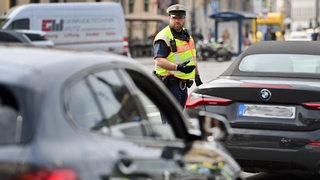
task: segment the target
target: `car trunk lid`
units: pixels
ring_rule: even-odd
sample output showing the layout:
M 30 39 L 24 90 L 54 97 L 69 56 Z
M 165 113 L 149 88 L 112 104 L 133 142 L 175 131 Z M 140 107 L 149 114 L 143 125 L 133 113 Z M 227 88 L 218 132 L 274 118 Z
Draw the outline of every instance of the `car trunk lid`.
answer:
M 312 130 L 320 128 L 320 95 L 316 90 L 318 83 L 316 82 L 307 82 L 302 79 L 300 80 L 286 79 L 277 78 L 279 79 L 248 78 L 243 81 L 243 76 L 241 81 L 237 78 L 220 79 L 214 80 L 214 86 L 210 83 L 203 87 L 193 92 L 197 94 L 201 94 L 202 101 L 208 102 L 208 99 L 221 99 L 228 102 L 224 104 L 204 103 L 205 110 L 225 115 L 229 120 L 232 127 L 242 128 L 265 129 L 298 130 L 304 131 L 307 130 Z M 308 87 L 304 85 L 308 83 Z

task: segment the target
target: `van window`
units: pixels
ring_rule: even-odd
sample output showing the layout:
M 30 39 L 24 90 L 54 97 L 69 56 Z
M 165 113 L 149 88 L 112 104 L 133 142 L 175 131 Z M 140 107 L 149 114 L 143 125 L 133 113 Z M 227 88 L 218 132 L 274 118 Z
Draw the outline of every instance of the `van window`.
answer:
M 31 20 L 27 19 L 20 19 L 18 20 L 13 21 L 10 25 L 9 25 L 7 29 L 11 30 L 16 29 L 30 29 L 29 22 Z

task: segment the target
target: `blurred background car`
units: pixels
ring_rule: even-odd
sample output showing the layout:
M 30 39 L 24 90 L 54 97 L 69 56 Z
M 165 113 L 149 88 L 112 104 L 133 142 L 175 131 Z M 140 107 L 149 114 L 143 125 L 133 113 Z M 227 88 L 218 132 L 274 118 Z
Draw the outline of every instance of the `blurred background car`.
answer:
M 90 180 L 113 179 L 233 179 L 241 179 L 241 169 L 225 148 L 216 140 L 211 137 L 210 128 L 219 127 L 210 125 L 220 119 L 217 115 L 205 115 L 199 116 L 198 126 L 209 130 L 209 134 L 206 130 L 197 131 L 191 125 L 174 98 L 167 91 L 160 81 L 144 70 L 143 66 L 125 56 L 114 54 L 56 50 L 52 48 L 1 46 L 0 51 L 0 124 L 0 179 L 66 179 L 86 179 Z M 221 133 L 228 134 L 226 126 L 221 118 Z
M 30 40 L 22 33 L 17 32 L 9 30 L 0 30 L 0 43 L 20 43 L 24 44 L 28 45 L 26 44 L 31 44 Z
M 46 32 L 37 30 L 25 30 L 19 29 L 14 31 L 22 33 L 28 37 L 32 45 L 37 46 L 49 47 L 53 47 L 54 46 L 54 42 L 46 38 Z
M 307 33 L 306 31 L 294 31 L 289 33 L 287 33 L 289 34 L 285 36 L 285 40 L 288 41 L 310 41 L 312 40 L 311 35 L 311 33 Z
M 186 106 L 186 112 L 192 116 L 196 115 L 198 111 L 206 111 L 219 114 L 227 118 L 234 133 L 225 143 L 226 147 L 244 170 L 250 172 L 265 172 L 298 173 L 318 174 L 320 158 L 319 154 L 320 144 L 319 138 L 320 128 L 320 88 L 320 60 L 319 41 L 274 41 L 270 42 L 260 42 L 253 45 L 235 59 L 229 68 L 218 77 L 200 86 L 189 94 Z
M 45 36 L 46 33 L 42 31 L 28 30 L 0 30 L 0 43 L 21 43 L 27 45 L 39 46 L 46 47 L 53 47 L 54 43 L 50 40 L 48 40 Z

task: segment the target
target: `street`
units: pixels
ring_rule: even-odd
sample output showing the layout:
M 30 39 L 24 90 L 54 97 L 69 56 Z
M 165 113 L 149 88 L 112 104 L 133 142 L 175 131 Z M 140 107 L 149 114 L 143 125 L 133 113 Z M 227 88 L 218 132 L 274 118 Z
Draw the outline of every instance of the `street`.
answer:
M 198 69 L 200 73 L 201 79 L 204 83 L 216 77 L 224 71 L 233 61 L 233 60 L 230 61 L 218 62 L 211 58 L 206 61 L 198 61 Z M 141 57 L 137 58 L 133 58 L 135 59 L 146 67 L 151 73 L 154 68 L 154 66 L 153 57 Z M 190 92 L 196 87 L 194 83 L 193 86 L 189 89 L 189 93 Z

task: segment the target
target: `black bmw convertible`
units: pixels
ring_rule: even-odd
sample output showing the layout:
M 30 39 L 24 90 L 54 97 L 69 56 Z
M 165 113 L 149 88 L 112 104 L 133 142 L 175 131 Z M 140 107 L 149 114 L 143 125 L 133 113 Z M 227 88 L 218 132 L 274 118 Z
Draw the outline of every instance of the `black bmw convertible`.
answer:
M 228 120 L 233 130 L 233 136 L 224 144 L 245 171 L 252 172 L 297 172 L 313 174 L 320 173 L 320 41 L 306 42 L 267 41 L 254 44 L 236 58 L 232 64 L 218 77 L 202 85 L 190 93 L 186 106 L 186 111 L 191 117 L 200 110 L 210 111 L 225 116 Z

